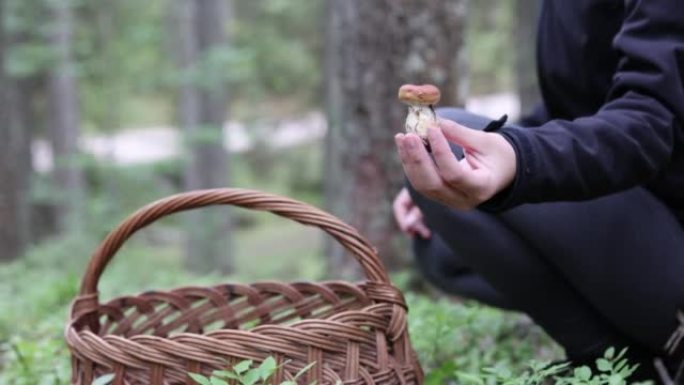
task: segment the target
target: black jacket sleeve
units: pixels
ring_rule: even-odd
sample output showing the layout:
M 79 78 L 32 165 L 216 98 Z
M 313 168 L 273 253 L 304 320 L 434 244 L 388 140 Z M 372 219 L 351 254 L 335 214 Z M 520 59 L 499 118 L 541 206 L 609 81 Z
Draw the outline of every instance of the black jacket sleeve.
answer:
M 550 120 L 546 108 L 543 103 L 538 103 L 532 111 L 520 117 L 519 121 L 516 123 L 520 126 L 525 127 L 530 127 L 542 125 Z
M 498 211 L 524 203 L 567 200 L 583 200 L 615 192 L 648 182 L 666 169 L 676 144 L 682 140 L 682 123 L 684 119 L 684 3 L 680 0 L 626 0 L 623 26 L 612 44 L 621 57 L 614 76 L 608 100 L 596 114 L 571 121 L 553 120 L 538 127 L 527 129 L 504 127 L 500 132 L 514 147 L 517 157 L 517 175 L 512 186 L 481 206 L 485 210 Z

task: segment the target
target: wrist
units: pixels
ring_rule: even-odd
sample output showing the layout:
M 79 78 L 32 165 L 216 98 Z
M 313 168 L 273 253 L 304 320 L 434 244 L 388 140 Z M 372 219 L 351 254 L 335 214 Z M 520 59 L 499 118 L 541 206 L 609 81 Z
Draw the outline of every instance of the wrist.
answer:
M 515 150 L 511 143 L 502 135 L 498 133 L 493 133 L 492 136 L 495 142 L 497 158 L 496 167 L 499 171 L 495 174 L 499 176 L 496 181 L 496 187 L 494 195 L 506 189 L 512 185 L 515 179 L 517 171 L 517 158 Z

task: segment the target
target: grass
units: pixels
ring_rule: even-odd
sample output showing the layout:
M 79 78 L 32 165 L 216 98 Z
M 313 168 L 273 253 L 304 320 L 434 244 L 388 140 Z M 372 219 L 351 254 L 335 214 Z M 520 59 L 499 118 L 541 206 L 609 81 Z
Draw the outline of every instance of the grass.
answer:
M 33 250 L 23 259 L 0 269 L 0 385 L 49 384 L 68 384 L 70 370 L 67 351 L 62 335 L 70 301 L 75 297 L 88 256 L 96 245 L 95 241 L 78 237 L 51 240 Z M 237 231 L 234 238 L 238 240 L 236 247 L 236 275 L 231 277 L 223 277 L 217 274 L 199 276 L 187 273 L 183 267 L 183 257 L 178 244 L 159 245 L 151 234 L 136 237 L 124 246 L 104 273 L 100 285 L 101 298 L 105 300 L 122 294 L 132 294 L 149 289 L 166 289 L 184 285 L 208 285 L 232 281 L 246 282 L 263 279 L 293 280 L 298 279 L 314 279 L 322 275 L 323 266 L 316 254 L 320 240 L 320 232 L 296 223 L 260 213 L 260 225 Z M 155 230 L 159 233 L 172 233 L 176 230 L 161 227 Z M 155 234 L 154 229 L 144 231 Z
M 23 259 L 0 268 L 0 385 L 67 385 L 70 373 L 69 356 L 62 337 L 70 301 L 76 296 L 79 283 L 90 254 L 109 230 L 135 208 L 166 193 L 153 189 L 155 182 L 146 176 L 155 172 L 148 170 L 142 177 L 140 172 L 119 172 L 117 178 L 120 186 L 126 186 L 115 210 L 106 194 L 88 202 L 96 217 L 86 234 L 76 234 L 48 240 L 33 248 Z M 234 214 L 244 225 L 235 229 L 234 237 L 235 274 L 224 276 L 217 273 L 200 276 L 188 273 L 184 268 L 181 225 L 183 213 L 161 221 L 135 235 L 120 251 L 104 273 L 99 286 L 102 300 L 125 294 L 133 294 L 149 289 L 165 289 L 188 285 L 209 285 L 230 282 L 251 282 L 259 280 L 317 280 L 326 276 L 321 231 L 271 214 L 235 209 Z M 413 344 L 427 373 L 426 385 L 463 384 L 474 381 L 477 385 L 509 383 L 501 379 L 508 373 L 517 380 L 525 379 L 523 373 L 530 373 L 531 360 L 547 361 L 563 357 L 560 349 L 523 315 L 504 312 L 472 303 L 408 292 L 410 330 Z M 321 207 L 321 197 L 316 185 L 321 173 L 316 146 L 304 146 L 289 154 L 275 156 L 282 161 L 272 168 L 271 174 L 257 178 L 258 172 L 246 173 L 250 159 L 236 159 L 234 165 L 242 171 L 233 174 L 237 185 L 283 194 Z M 514 384 L 529 385 L 542 375 L 532 367 L 532 380 Z M 410 282 L 409 273 L 396 275 L 398 282 Z M 308 167 L 307 177 L 296 179 L 297 172 Z M 485 367 L 495 368 L 496 372 L 480 372 Z M 589 382 L 566 382 L 578 385 Z
M 64 345 L 62 333 L 69 303 L 75 296 L 88 254 L 96 242 L 75 237 L 71 239 L 56 239 L 34 249 L 22 260 L 0 269 L 0 385 L 48 384 L 55 385 L 67 384 L 70 373 L 67 350 Z M 295 280 L 320 278 L 324 274 L 323 261 L 320 257 L 321 232 L 284 219 L 257 213 L 256 225 L 236 232 L 236 275 L 229 278 L 216 275 L 198 276 L 187 273 L 183 268 L 183 259 L 177 244 L 160 244 L 152 229 L 147 236 L 138 236 L 123 248 L 103 275 L 100 287 L 102 300 L 123 294 L 131 294 L 148 289 L 161 289 L 193 284 L 206 285 L 230 281 L 249 282 L 262 279 Z M 558 352 L 541 332 L 523 321 L 523 317 L 472 304 L 458 304 L 444 299 L 439 301 L 419 295 L 409 295 L 412 340 L 425 366 L 435 379 L 442 375 L 452 376 L 455 369 L 469 370 L 498 363 L 516 369 L 532 357 L 545 358 Z M 174 231 L 161 225 L 156 231 L 167 234 Z
M 236 236 L 236 265 L 237 277 L 250 281 L 266 279 L 278 279 L 287 281 L 298 280 L 316 280 L 324 276 L 324 262 L 320 257 L 322 250 L 322 231 L 315 228 L 309 227 L 287 220 L 276 218 L 276 219 L 251 231 L 247 232 L 242 236 Z
M 496 384 L 531 385 L 549 381 L 560 374 L 539 363 L 562 358 L 562 352 L 541 330 L 520 314 L 508 313 L 471 303 L 407 292 L 410 331 L 413 345 L 427 374 L 426 385 L 458 384 L 492 385 Z M 70 366 L 62 335 L 69 303 L 76 294 L 80 276 L 87 258 L 83 251 L 94 246 L 92 241 L 75 239 L 56 239 L 35 249 L 22 260 L 0 269 L 0 385 L 65 385 L 69 383 Z M 234 280 L 249 281 L 264 279 L 288 280 L 319 277 L 323 274 L 322 260 L 319 256 L 320 232 L 286 220 L 269 216 L 259 216 L 258 225 L 237 232 L 236 273 L 234 277 L 223 277 L 218 275 L 198 276 L 187 273 L 183 268 L 183 259 L 176 244 L 162 245 L 149 241 L 155 237 L 138 237 L 124 248 L 103 276 L 101 290 L 103 299 L 120 294 L 131 294 L 150 288 L 160 289 L 192 284 L 205 285 Z M 601 363 L 606 371 L 584 369 L 559 377 L 557 384 L 620 385 L 629 367 L 614 360 L 609 372 L 606 363 Z

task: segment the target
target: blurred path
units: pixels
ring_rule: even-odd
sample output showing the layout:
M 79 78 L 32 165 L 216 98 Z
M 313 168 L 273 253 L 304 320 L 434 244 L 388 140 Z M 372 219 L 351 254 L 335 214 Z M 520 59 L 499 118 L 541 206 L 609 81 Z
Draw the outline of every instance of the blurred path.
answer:
M 151 163 L 175 157 L 180 153 L 182 138 L 174 127 L 159 127 L 134 128 L 122 130 L 111 136 L 101 135 L 87 135 L 80 140 L 83 151 L 99 159 L 114 162 L 121 165 L 127 165 Z M 283 148 L 307 143 L 322 138 L 326 130 L 325 116 L 319 111 L 312 111 L 300 119 L 286 120 L 275 123 L 269 127 L 259 127 L 256 131 L 260 133 L 268 133 L 270 137 L 268 143 L 275 148 Z M 519 116 L 518 98 L 514 93 L 502 93 L 470 98 L 466 104 L 466 108 L 476 113 L 495 118 L 507 113 L 512 121 Z M 255 134 L 250 134 L 250 129 L 242 123 L 232 121 L 224 126 L 225 147 L 229 152 L 237 153 L 249 150 L 255 141 Z M 51 151 L 46 140 L 38 140 L 33 142 L 33 167 L 39 172 L 46 172 L 52 169 L 53 160 Z

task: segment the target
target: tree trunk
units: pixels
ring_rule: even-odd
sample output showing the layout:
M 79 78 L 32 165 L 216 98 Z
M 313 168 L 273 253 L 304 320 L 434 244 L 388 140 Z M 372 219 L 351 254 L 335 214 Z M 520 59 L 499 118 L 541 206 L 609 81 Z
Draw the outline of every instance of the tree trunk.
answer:
M 5 65 L 10 41 L 7 36 L 5 23 L 6 17 L 7 5 L 4 0 L 0 0 L 0 246 L 0 262 L 5 262 L 13 260 L 21 256 L 26 248 L 29 236 L 28 232 L 30 208 L 28 185 L 30 170 L 26 161 L 26 152 L 28 136 L 16 120 L 17 94 L 18 88 L 16 82 L 11 79 L 5 71 Z
M 459 86 L 462 75 L 462 35 L 466 1 L 440 0 L 420 2 L 405 0 L 351 0 L 339 1 L 329 0 L 326 50 L 326 93 L 329 128 L 327 141 L 326 168 L 328 172 L 326 183 L 326 198 L 328 209 L 355 227 L 376 246 L 385 265 L 391 270 L 400 268 L 407 263 L 408 248 L 397 229 L 391 214 L 391 202 L 402 185 L 404 176 L 397 157 L 393 139 L 394 133 L 402 131 L 407 109 L 397 99 L 398 88 L 405 83 L 433 83 L 442 89 L 442 105 L 462 105 L 464 95 Z M 339 247 L 328 247 L 331 269 L 337 276 L 354 274 L 354 265 Z
M 224 48 L 228 42 L 226 28 L 230 11 L 225 0 L 177 0 L 178 52 L 179 67 L 185 74 L 179 95 L 179 122 L 185 131 L 189 148 L 189 158 L 185 172 L 185 185 L 188 190 L 221 187 L 228 185 L 228 155 L 224 148 L 223 124 L 226 120 L 228 100 L 225 85 L 220 79 L 222 69 L 206 66 L 206 59 L 213 50 Z M 232 260 L 229 248 L 231 244 L 229 240 L 231 227 L 230 217 L 226 210 L 214 208 L 190 213 L 187 231 L 187 266 L 194 272 L 207 272 L 217 270 L 227 272 L 232 271 Z M 201 80 L 197 78 L 199 65 L 203 65 L 201 73 Z
M 81 168 L 78 163 L 78 142 L 80 134 L 79 125 L 79 109 L 77 97 L 77 89 L 72 51 L 73 17 L 69 0 L 56 0 L 51 3 L 51 10 L 54 26 L 50 39 L 57 58 L 55 65 L 49 76 L 49 100 L 51 112 L 48 122 L 48 129 L 54 160 L 54 171 L 55 193 L 57 201 L 57 217 L 59 230 L 64 231 L 81 227 L 84 213 L 83 201 L 84 197 L 84 180 Z
M 535 106 L 540 100 L 540 94 L 537 79 L 535 54 L 536 52 L 536 32 L 540 1 L 538 0 L 516 0 L 515 23 L 514 44 L 517 53 L 516 62 L 516 80 L 517 92 L 520 99 L 520 110 L 523 115 L 531 112 Z

